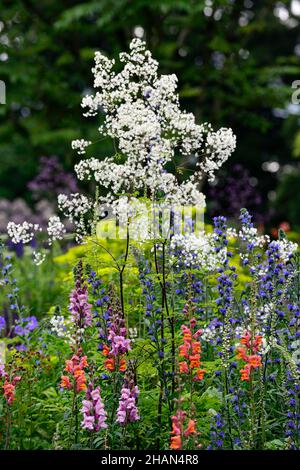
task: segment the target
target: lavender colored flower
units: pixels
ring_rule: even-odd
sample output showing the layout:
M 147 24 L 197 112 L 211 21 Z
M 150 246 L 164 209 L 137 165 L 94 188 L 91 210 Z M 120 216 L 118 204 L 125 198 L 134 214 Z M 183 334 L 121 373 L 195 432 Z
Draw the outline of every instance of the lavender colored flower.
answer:
M 35 316 L 29 316 L 31 317 L 23 318 L 19 319 L 16 324 L 14 328 L 14 334 L 18 335 L 19 336 L 24 336 L 28 335 L 37 328 L 38 328 L 38 321 Z
M 4 317 L 2 316 L 0 316 L 0 334 L 1 332 L 1 331 L 5 329 L 6 325 L 6 322 Z
M 99 386 L 94 389 L 90 383 L 86 394 L 86 398 L 82 402 L 82 406 L 81 411 L 83 415 L 83 420 L 81 424 L 82 428 L 87 430 L 91 432 L 96 432 L 102 429 L 107 428 L 106 420 L 107 416 L 101 396 Z
M 131 340 L 126 338 L 127 330 L 125 326 L 125 321 L 117 312 L 113 312 L 111 325 L 109 330 L 108 339 L 111 345 L 111 349 L 110 353 L 116 356 L 120 354 L 124 354 L 131 349 Z
M 73 317 L 75 324 L 80 328 L 84 328 L 92 324 L 92 315 L 91 311 L 92 305 L 88 301 L 88 295 L 87 286 L 84 281 L 82 269 L 82 262 L 80 261 L 77 266 L 75 274 L 76 281 L 75 285 L 75 289 L 72 290 L 70 297 L 70 302 L 69 309 Z
M 121 391 L 121 396 L 119 402 L 119 406 L 117 412 L 117 417 L 116 421 L 121 425 L 124 425 L 130 422 L 134 422 L 140 419 L 138 409 L 136 403 L 137 398 L 139 394 L 139 390 L 137 386 L 135 386 L 131 383 L 129 384 L 124 384 Z

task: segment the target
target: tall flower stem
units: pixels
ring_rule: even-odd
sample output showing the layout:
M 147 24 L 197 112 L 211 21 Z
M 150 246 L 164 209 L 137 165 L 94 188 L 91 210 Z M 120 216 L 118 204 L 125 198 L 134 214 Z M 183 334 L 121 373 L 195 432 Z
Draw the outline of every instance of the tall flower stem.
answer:
M 171 390 L 173 395 L 175 392 L 175 356 L 176 352 L 175 347 L 175 327 L 174 322 L 175 324 L 174 309 L 173 312 L 172 317 L 170 316 L 168 302 L 167 294 L 166 277 L 166 255 L 165 251 L 166 245 L 166 239 L 162 245 L 162 286 L 161 284 L 162 290 L 162 296 L 164 300 L 163 307 L 165 307 L 167 317 L 169 322 L 171 333 L 171 352 L 172 374 L 172 379 Z M 172 409 L 173 407 L 173 401 L 172 403 Z
M 157 417 L 157 424 L 159 430 L 161 428 L 162 418 L 162 414 L 163 392 L 165 384 L 165 380 L 164 373 L 165 375 L 164 358 L 164 320 L 165 304 L 165 300 L 164 289 L 160 273 L 159 268 L 157 256 L 157 247 L 155 242 L 154 245 L 154 253 L 155 267 L 158 280 L 161 288 L 162 296 L 161 320 L 160 337 L 161 343 L 159 347 L 161 354 L 161 358 L 158 359 L 161 363 L 160 380 L 160 386 L 158 402 Z M 161 448 L 160 447 L 160 437 L 158 433 L 157 442 L 157 449 Z
M 9 450 L 10 443 L 11 429 L 12 420 L 11 417 L 11 410 L 9 404 L 6 404 L 7 409 L 6 416 L 6 431 L 5 446 L 4 450 Z
M 119 269 L 119 276 L 120 296 L 121 308 L 123 316 L 124 319 L 125 317 L 124 296 L 124 281 L 123 276 L 127 261 L 129 253 L 129 243 L 130 239 L 129 232 L 129 226 L 127 223 L 126 249 L 125 250 L 124 260 L 123 264 Z

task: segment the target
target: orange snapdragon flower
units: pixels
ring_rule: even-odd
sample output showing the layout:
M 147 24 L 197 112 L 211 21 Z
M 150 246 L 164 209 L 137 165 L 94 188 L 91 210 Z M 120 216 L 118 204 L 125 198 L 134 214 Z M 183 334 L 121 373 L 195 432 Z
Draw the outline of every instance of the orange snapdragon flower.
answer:
M 179 346 L 179 357 L 181 357 L 188 358 L 189 356 L 189 351 L 188 353 L 189 345 L 185 343 L 184 344 Z
M 205 369 L 197 369 L 196 374 L 194 378 L 196 381 L 200 381 L 203 380 L 204 376 L 204 375 L 206 371 Z
M 82 391 L 86 391 L 87 390 L 86 379 L 84 372 L 85 371 L 81 371 L 81 373 L 77 374 L 76 379 L 76 391 L 78 392 Z
M 15 395 L 15 386 L 11 383 L 9 383 L 6 379 L 5 382 L 3 386 L 4 394 L 4 396 L 8 404 L 10 404 L 14 401 Z
M 257 368 L 261 366 L 262 366 L 261 359 L 261 357 L 257 355 L 250 355 L 248 358 L 248 362 L 251 367 L 253 368 Z
M 71 389 L 72 387 L 70 380 L 71 379 L 67 376 L 63 376 L 65 375 L 61 376 L 61 385 L 60 383 L 61 388 Z
M 186 325 L 182 325 L 181 330 L 182 328 L 183 334 L 183 340 L 186 342 L 190 342 L 192 339 L 192 335 L 191 331 Z
M 262 366 L 261 357 L 260 355 L 256 354 L 260 351 L 263 339 L 261 335 L 256 335 L 252 340 L 250 331 L 246 331 L 241 338 L 240 343 L 242 345 L 237 348 L 237 358 L 244 361 L 245 363 L 244 367 L 240 371 L 242 381 L 250 381 L 251 370 Z
M 109 358 L 104 361 L 104 365 L 107 369 L 108 370 L 111 372 L 115 370 L 115 362 L 113 358 Z
M 104 345 L 103 348 L 102 353 L 104 356 L 108 356 L 110 352 L 110 350 L 108 346 L 106 345 Z
M 190 367 L 191 369 L 200 367 L 201 363 L 200 362 L 200 354 L 194 354 L 196 355 L 192 355 L 189 357 L 190 363 Z
M 242 337 L 241 336 L 240 344 L 244 345 L 248 350 L 250 347 L 250 345 L 251 335 L 249 331 L 246 331 Z
M 205 371 L 204 369 L 200 369 L 201 365 L 201 345 L 200 341 L 195 341 L 199 336 L 203 330 L 199 330 L 193 335 L 191 329 L 186 326 L 187 325 L 182 325 L 181 329 L 183 333 L 183 343 L 179 347 L 179 356 L 188 360 L 179 362 L 179 374 L 187 374 L 191 371 L 193 371 L 193 377 L 195 381 L 203 380 Z M 196 325 L 196 320 L 192 319 L 190 323 L 193 329 Z
M 192 434 L 196 433 L 195 422 L 194 420 L 190 419 L 188 423 L 188 424 L 187 428 L 184 433 L 184 437 L 187 437 Z
M 0 378 L 5 378 L 4 383 L 2 386 L 4 397 L 8 405 L 10 405 L 14 402 L 15 398 L 15 385 L 21 380 L 21 376 L 15 376 L 12 378 L 9 374 L 4 371 L 4 368 L 2 368 L 0 376 Z
M 240 347 L 238 347 L 237 350 L 237 358 L 246 361 L 248 360 L 248 355 L 247 357 L 246 350 L 244 348 Z
M 251 366 L 247 365 L 246 364 L 244 368 L 240 370 L 241 378 L 242 381 L 249 381 L 250 377 Z
M 256 335 L 253 342 L 253 350 L 254 352 L 258 352 L 259 351 L 262 344 L 263 338 L 261 335 Z
M 192 353 L 195 354 L 200 354 L 201 352 L 201 346 L 200 342 L 196 341 L 192 343 Z
M 171 416 L 172 426 L 170 444 L 170 448 L 174 450 L 179 450 L 183 448 L 183 437 L 187 438 L 191 435 L 196 433 L 196 424 L 193 419 L 189 419 L 186 429 L 184 430 L 185 426 L 186 414 L 183 410 L 178 410 L 175 415 Z
M 60 383 L 61 388 L 69 389 L 69 390 L 75 387 L 76 392 L 80 393 L 79 392 L 87 390 L 86 382 L 86 378 L 84 368 L 88 367 L 87 356 L 80 357 L 74 354 L 70 360 L 66 360 L 65 365 L 65 370 L 70 375 L 62 375 L 61 378 L 61 385 Z
M 110 349 L 107 345 L 103 345 L 102 355 L 107 358 L 104 361 L 104 366 L 108 371 L 112 372 L 116 370 L 116 364 L 120 363 L 119 364 L 119 371 L 121 372 L 125 372 L 127 368 L 127 366 L 126 359 L 124 359 L 124 355 L 120 355 L 116 356 L 112 354 Z
M 179 372 L 182 374 L 188 374 L 189 372 L 189 370 L 187 362 L 183 361 L 185 362 L 180 362 L 179 365 Z
M 172 436 L 171 439 L 170 449 L 177 450 L 178 450 L 182 449 L 182 440 L 180 435 L 175 435 L 177 436 Z

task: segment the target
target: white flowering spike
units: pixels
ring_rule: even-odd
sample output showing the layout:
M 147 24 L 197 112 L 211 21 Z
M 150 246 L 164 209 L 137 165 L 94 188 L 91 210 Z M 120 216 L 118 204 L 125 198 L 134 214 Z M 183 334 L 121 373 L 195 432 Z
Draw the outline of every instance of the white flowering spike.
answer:
M 210 180 L 214 178 L 214 174 L 228 158 L 235 148 L 237 140 L 230 129 L 222 128 L 215 132 L 209 123 L 197 124 L 194 115 L 181 110 L 177 92 L 177 78 L 175 74 L 158 76 L 158 62 L 154 60 L 141 39 L 136 38 L 131 41 L 129 53 L 120 53 L 121 71 L 114 71 L 115 61 L 109 59 L 99 52 L 95 53 L 95 66 L 92 70 L 94 77 L 95 94 L 83 97 L 84 116 L 94 116 L 100 113 L 104 114 L 104 120 L 99 130 L 102 135 L 110 137 L 114 140 L 117 151 L 115 156 L 102 159 L 92 158 L 79 162 L 74 168 L 80 180 L 95 180 L 101 189 L 100 203 L 112 205 L 121 197 L 126 197 L 130 194 L 149 197 L 153 200 L 164 200 L 170 204 L 192 205 L 205 206 L 205 198 L 198 188 L 199 181 L 205 173 Z M 175 175 L 166 170 L 166 165 L 173 161 L 175 154 L 180 155 L 183 160 L 191 154 L 196 158 L 196 168 L 194 174 L 182 183 Z M 74 221 L 74 211 L 79 215 L 78 204 L 68 203 L 65 196 L 60 196 L 59 203 L 65 215 Z M 83 140 L 77 140 L 71 145 L 82 153 L 90 143 Z M 85 214 L 85 203 L 81 208 Z

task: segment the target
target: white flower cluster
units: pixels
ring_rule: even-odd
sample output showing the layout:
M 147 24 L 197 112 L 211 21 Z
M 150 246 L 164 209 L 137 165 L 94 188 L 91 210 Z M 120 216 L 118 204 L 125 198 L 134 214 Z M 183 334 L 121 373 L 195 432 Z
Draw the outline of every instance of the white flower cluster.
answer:
M 263 324 L 269 324 L 270 320 L 270 319 L 274 314 L 276 310 L 276 304 L 273 302 L 269 302 L 269 301 L 258 307 L 257 314 L 257 319 Z M 258 273 L 261 274 L 261 272 Z
M 223 164 L 230 156 L 236 148 L 236 137 L 233 133 L 231 129 L 222 128 L 215 132 L 208 132 L 205 145 L 206 147 L 207 156 L 204 161 L 199 163 L 198 165 L 203 172 L 207 173 L 209 181 L 213 181 L 214 177 L 215 171 L 219 169 Z
M 95 54 L 94 80 L 95 94 L 84 97 L 82 101 L 85 116 L 93 116 L 101 112 L 105 113 L 104 122 L 99 131 L 104 135 L 111 137 L 117 144 L 121 161 L 113 157 L 102 159 L 93 158 L 82 161 L 74 168 L 80 180 L 93 178 L 101 186 L 107 190 L 106 198 L 101 201 L 110 204 L 120 196 L 126 196 L 129 192 L 146 195 L 153 200 L 165 198 L 169 204 L 199 205 L 203 206 L 205 202 L 203 194 L 198 190 L 197 185 L 203 174 L 207 173 L 209 180 L 213 178 L 215 170 L 219 168 L 235 149 L 236 139 L 231 130 L 223 128 L 214 132 L 209 124 L 196 125 L 194 115 L 181 110 L 177 93 L 177 77 L 173 75 L 158 75 L 158 62 L 154 60 L 142 40 L 135 38 L 130 45 L 130 53 L 120 53 L 120 62 L 124 65 L 119 73 L 114 71 L 115 61 L 109 59 L 99 52 Z M 197 170 L 187 181 L 180 183 L 174 175 L 166 170 L 166 164 L 173 160 L 175 152 L 183 156 L 193 154 L 197 160 Z M 71 145 L 83 152 L 90 142 L 78 140 Z
M 280 257 L 285 263 L 289 261 L 290 257 L 296 252 L 298 248 L 298 244 L 290 241 L 286 239 L 284 239 L 280 240 L 272 241 L 269 246 L 270 248 L 274 243 L 279 249 Z
M 238 235 L 240 239 L 249 243 L 254 247 L 258 247 L 262 248 L 266 243 L 269 243 L 270 239 L 271 238 L 267 235 L 259 235 L 256 227 L 252 227 L 245 225 L 243 225 L 241 229 L 238 234 Z
M 223 328 L 220 324 L 217 328 L 211 321 L 211 323 L 209 326 L 205 326 L 201 335 L 201 340 L 213 344 L 216 338 L 216 337 L 221 335 L 223 331 Z
M 270 237 L 267 235 L 259 235 L 257 228 L 253 226 L 246 225 L 242 225 L 242 226 L 237 235 L 238 238 L 245 242 L 253 248 L 255 247 L 262 248 L 268 243 L 270 242 Z M 248 249 L 245 253 L 240 252 L 240 258 L 245 264 L 249 262 L 249 253 Z M 252 266 L 253 272 L 256 271 L 256 267 Z M 262 270 L 260 268 L 260 273 Z
M 69 343 L 72 339 L 72 324 L 70 319 L 66 318 L 61 315 L 53 315 L 50 320 L 49 322 L 50 324 L 50 328 L 53 333 L 59 337 L 66 339 Z
M 78 193 L 74 193 L 69 196 L 64 194 L 58 195 L 58 207 L 69 220 L 74 224 L 75 228 L 75 235 L 78 242 L 82 241 L 82 238 L 87 234 L 86 227 L 86 222 L 83 217 L 93 208 L 93 203 L 90 199 L 83 195 Z
M 54 241 L 58 240 L 62 240 L 64 235 L 66 232 L 66 230 L 63 224 L 58 216 L 53 216 L 49 218 L 47 229 L 48 237 L 48 244 L 51 245 Z
M 76 139 L 78 140 L 73 140 L 71 145 L 72 147 L 72 149 L 77 150 L 77 153 L 80 154 L 85 154 L 86 150 L 85 149 L 92 143 L 91 141 L 87 141 L 83 139 Z
M 115 72 L 115 61 L 109 59 L 99 52 L 95 53 L 95 65 L 93 69 L 95 94 L 84 97 L 82 101 L 85 116 L 93 116 L 104 112 L 104 120 L 99 129 L 100 133 L 113 139 L 116 147 L 116 155 L 102 159 L 92 158 L 80 162 L 74 167 L 79 180 L 94 179 L 99 187 L 101 196 L 94 202 L 83 195 L 77 193 L 69 196 L 61 193 L 58 197 L 58 205 L 63 214 L 75 225 L 76 241 L 81 241 L 97 223 L 99 218 L 98 204 L 107 205 L 121 217 L 128 215 L 128 204 L 124 203 L 129 194 L 136 196 L 143 196 L 152 201 L 163 201 L 171 207 L 177 205 L 205 207 L 205 199 L 198 186 L 200 180 L 205 172 L 211 180 L 215 172 L 232 153 L 236 144 L 236 139 L 231 130 L 223 128 L 215 132 L 209 123 L 197 124 L 194 115 L 181 110 L 177 90 L 177 77 L 173 75 L 158 75 L 158 62 L 153 58 L 142 40 L 136 38 L 131 41 L 129 53 L 120 53 L 121 71 Z M 175 154 L 183 159 L 188 155 L 193 155 L 196 159 L 196 168 L 194 174 L 183 182 L 167 169 Z M 31 241 L 38 227 L 25 222 L 21 225 L 10 223 L 8 227 L 9 234 L 14 242 L 22 241 L 26 243 Z M 54 216 L 49 219 L 47 230 L 49 244 L 62 238 L 64 231 L 63 225 L 58 217 Z M 190 261 L 194 247 L 198 253 L 198 261 L 205 262 L 214 255 L 201 246 L 202 242 L 189 240 Z M 91 142 L 83 139 L 77 139 L 72 142 L 72 148 L 83 155 Z M 43 257 L 36 254 L 36 263 Z M 202 259 L 199 252 L 204 249 Z
M 34 251 L 32 253 L 34 265 L 39 266 L 45 261 L 46 257 L 46 253 L 42 252 Z
M 61 193 L 58 197 L 58 204 L 59 208 L 63 213 L 67 217 L 73 222 L 73 220 L 84 215 L 91 209 L 93 205 L 91 201 L 85 196 L 78 193 L 74 193 L 69 196 Z
M 17 224 L 13 222 L 9 222 L 7 226 L 7 231 L 9 236 L 15 244 L 20 243 L 26 244 L 30 242 L 34 237 L 36 232 L 41 231 L 41 227 L 37 224 L 28 223 L 26 221 L 21 224 Z
M 174 254 L 171 258 L 172 263 L 183 259 L 186 267 L 192 268 L 195 267 L 200 267 L 203 271 L 210 272 L 215 271 L 220 264 L 223 264 L 227 255 L 227 251 L 226 247 L 217 252 L 215 249 L 213 234 L 207 234 L 204 232 L 197 233 L 175 234 L 171 239 L 170 247 Z

